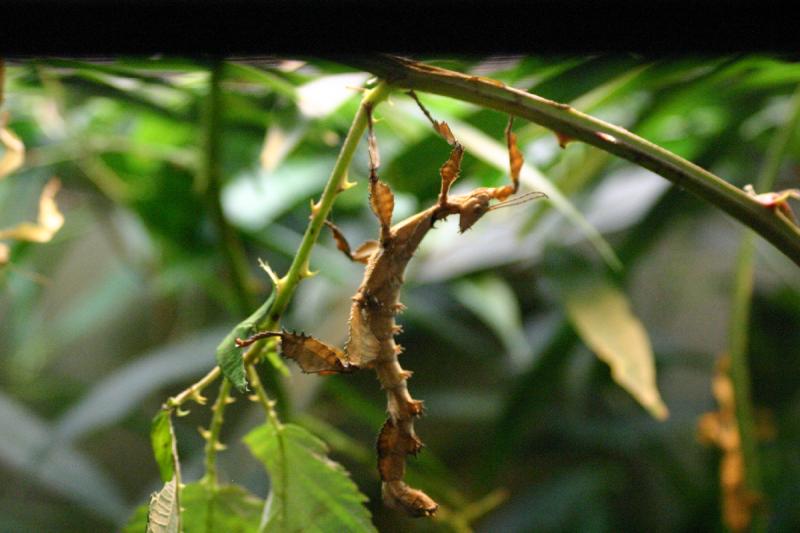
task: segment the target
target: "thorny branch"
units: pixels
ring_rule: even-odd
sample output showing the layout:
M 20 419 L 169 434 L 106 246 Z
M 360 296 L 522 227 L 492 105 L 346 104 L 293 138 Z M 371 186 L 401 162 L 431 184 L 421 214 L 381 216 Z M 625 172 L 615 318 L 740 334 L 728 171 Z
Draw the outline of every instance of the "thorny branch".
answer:
M 626 130 L 582 113 L 568 105 L 548 100 L 488 78 L 472 76 L 394 56 L 378 55 L 342 58 L 338 60 L 372 73 L 398 88 L 424 91 L 461 100 L 530 120 L 556 132 L 561 144 L 574 138 L 630 161 L 656 173 L 713 204 L 757 232 L 800 266 L 800 228 L 765 207 L 745 192 L 698 166 Z

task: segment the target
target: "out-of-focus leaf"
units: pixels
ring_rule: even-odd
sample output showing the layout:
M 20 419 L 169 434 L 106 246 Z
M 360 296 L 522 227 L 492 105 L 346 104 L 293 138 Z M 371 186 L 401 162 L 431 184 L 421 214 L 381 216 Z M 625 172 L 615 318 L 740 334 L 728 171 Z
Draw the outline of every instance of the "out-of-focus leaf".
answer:
M 245 172 L 224 187 L 221 199 L 226 216 L 231 222 L 241 227 L 252 230 L 261 230 L 264 226 L 298 205 L 301 201 L 306 206 L 309 198 L 324 187 L 326 178 L 334 164 L 334 159 L 326 156 L 318 156 L 314 158 L 296 161 L 291 158 L 272 174 L 263 169 L 256 169 L 252 172 Z
M 167 410 L 160 410 L 154 418 L 151 427 L 151 442 L 155 458 L 158 465 L 161 476 L 164 482 L 175 478 L 176 467 L 178 462 L 175 437 L 171 419 L 171 412 Z
M 187 484 L 180 492 L 181 518 L 183 533 L 255 533 L 258 529 L 259 520 L 264 502 L 241 487 L 233 485 L 214 487 L 202 482 Z M 142 533 L 147 526 L 148 504 L 138 507 L 124 529 L 124 533 Z
M 112 424 L 140 405 L 142 400 L 166 385 L 193 377 L 207 369 L 211 362 L 211 355 L 218 340 L 228 329 L 216 328 L 159 348 L 151 352 L 144 354 L 128 365 L 107 376 L 96 384 L 83 398 L 67 410 L 56 425 L 54 438 L 57 442 L 62 439 L 67 441 L 76 439 L 88 432 Z
M 228 485 L 214 487 L 206 483 L 198 482 L 186 485 L 181 491 L 181 504 L 184 510 L 182 516 L 183 526 L 185 533 L 214 533 L 218 532 L 241 533 L 254 533 L 258 530 L 259 518 L 265 502 L 240 486 Z
M 268 172 L 272 172 L 277 169 L 289 153 L 298 143 L 302 137 L 306 129 L 304 124 L 301 123 L 287 132 L 280 124 L 274 123 L 268 128 L 267 133 L 260 156 L 260 161 L 263 168 Z
M 274 72 L 239 63 L 226 63 L 225 67 L 227 76 L 230 77 L 240 78 L 245 80 L 262 84 L 271 90 L 295 102 L 298 97 L 296 89 L 293 84 Z
M 113 481 L 83 454 L 66 445 L 49 447 L 51 439 L 51 427 L 34 413 L 4 394 L 0 393 L 0 444 L 0 462 L 16 470 L 28 480 L 34 480 L 50 490 L 70 500 L 99 515 L 115 521 L 125 516 L 126 505 L 122 495 Z
M 297 92 L 299 100 L 298 107 L 305 116 L 312 118 L 324 117 L 332 113 L 347 100 L 355 96 L 358 92 L 353 88 L 358 88 L 370 77 L 364 73 L 347 73 L 320 77 L 300 87 Z
M 506 282 L 496 276 L 485 276 L 479 279 L 458 281 L 453 288 L 453 293 L 459 301 L 479 317 L 487 325 L 492 329 L 506 348 L 514 366 L 519 367 L 525 364 L 530 351 L 530 347 L 523 332 L 518 303 L 514 294 Z
M 569 317 L 583 341 L 604 361 L 610 366 L 613 379 L 628 392 L 657 419 L 664 420 L 668 415 L 668 409 L 664 404 L 657 388 L 653 353 L 646 331 L 637 317 L 633 315 L 627 298 L 619 289 L 599 279 L 594 278 L 590 281 L 562 284 L 563 300 Z
M 0 144 L 4 146 L 4 151 L 0 159 L 0 181 L 23 165 L 25 154 L 25 147 L 19 137 L 10 130 L 4 127 L 0 127 Z
M 53 236 L 62 226 L 64 222 L 64 216 L 59 210 L 55 202 L 55 196 L 60 187 L 60 181 L 56 178 L 52 178 L 45 186 L 41 194 L 39 204 L 39 210 L 36 224 L 24 222 L 5 230 L 0 230 L 0 239 L 12 239 L 43 243 L 51 240 Z
M 248 338 L 253 332 L 254 327 L 268 314 L 275 297 L 274 290 L 269 298 L 255 311 L 247 318 L 234 327 L 218 346 L 216 350 L 216 359 L 223 373 L 234 385 L 237 389 L 243 392 L 247 390 L 247 384 L 241 348 L 237 347 L 235 342 L 236 338 Z
M 152 495 L 149 504 L 146 533 L 178 533 L 181 531 L 180 522 L 181 524 L 180 499 L 177 479 L 173 477 L 170 481 L 166 482 L 161 491 Z
M 368 500 L 358 489 L 342 466 L 327 457 L 328 449 L 326 444 L 299 426 L 289 424 L 277 427 L 273 424 L 265 424 L 251 431 L 244 440 L 254 455 L 263 462 L 272 479 L 272 489 L 262 516 L 262 532 L 302 531 L 310 528 L 319 531 L 375 531 L 369 511 L 362 505 Z

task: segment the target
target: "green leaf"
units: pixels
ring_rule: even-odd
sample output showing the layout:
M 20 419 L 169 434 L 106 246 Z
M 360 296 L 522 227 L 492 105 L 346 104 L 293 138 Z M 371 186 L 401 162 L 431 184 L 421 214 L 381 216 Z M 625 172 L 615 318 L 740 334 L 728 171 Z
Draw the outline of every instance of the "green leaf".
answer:
M 181 504 L 184 510 L 182 514 L 184 533 L 214 533 L 218 532 L 235 533 L 255 533 L 258 529 L 259 520 L 264 503 L 261 499 L 239 486 L 229 485 L 214 487 L 205 483 L 198 482 L 186 485 L 181 491 Z
M 252 314 L 233 328 L 216 349 L 216 359 L 225 377 L 229 379 L 240 392 L 247 391 L 247 384 L 243 359 L 241 349 L 235 345 L 235 338 L 246 338 L 252 333 L 254 328 L 268 313 L 274 300 L 275 292 L 273 291 L 269 298 Z
M 211 533 L 215 532 L 238 533 L 257 532 L 259 520 L 264 502 L 241 487 L 233 485 L 219 486 L 215 488 L 205 483 L 198 482 L 186 485 L 180 492 L 180 504 L 183 509 L 181 516 L 181 525 L 184 533 Z M 146 528 L 149 533 L 148 516 L 148 505 L 144 504 L 137 508 L 130 520 L 123 529 L 123 533 L 142 533 Z
M 325 443 L 301 427 L 291 424 L 278 427 L 272 424 L 265 424 L 251 431 L 244 440 L 254 455 L 263 462 L 272 479 L 272 490 L 265 507 L 261 531 L 274 532 L 313 530 L 318 531 L 346 531 L 350 532 L 375 531 L 369 511 L 362 505 L 368 500 L 358 489 L 342 466 L 327 457 L 328 449 Z
M 592 278 L 583 282 L 567 283 L 562 286 L 564 302 L 568 315 L 582 340 L 604 361 L 610 366 L 613 379 L 628 392 L 657 419 L 664 420 L 668 415 L 668 410 L 661 398 L 657 386 L 654 359 L 647 332 L 640 321 L 631 311 L 629 302 L 623 292 L 601 278 Z
M 161 491 L 152 495 L 150 499 L 147 518 L 147 533 L 179 533 L 181 530 L 180 524 L 181 520 L 179 491 L 177 487 L 177 479 L 174 477 L 165 484 Z
M 154 418 L 152 423 L 151 432 L 151 442 L 155 458 L 158 465 L 162 480 L 166 482 L 174 477 L 175 473 L 175 466 L 177 462 L 176 444 L 173 431 L 171 417 L 171 412 L 166 410 L 160 410 Z

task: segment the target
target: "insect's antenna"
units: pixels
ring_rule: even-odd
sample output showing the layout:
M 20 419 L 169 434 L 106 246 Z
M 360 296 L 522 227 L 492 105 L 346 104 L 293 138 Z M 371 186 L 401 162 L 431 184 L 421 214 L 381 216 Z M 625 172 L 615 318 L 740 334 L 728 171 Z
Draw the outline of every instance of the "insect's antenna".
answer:
M 510 207 L 520 205 L 532 200 L 540 198 L 549 198 L 544 192 L 538 191 L 533 191 L 515 198 L 496 204 L 492 206 L 488 209 L 490 211 L 506 207 Z

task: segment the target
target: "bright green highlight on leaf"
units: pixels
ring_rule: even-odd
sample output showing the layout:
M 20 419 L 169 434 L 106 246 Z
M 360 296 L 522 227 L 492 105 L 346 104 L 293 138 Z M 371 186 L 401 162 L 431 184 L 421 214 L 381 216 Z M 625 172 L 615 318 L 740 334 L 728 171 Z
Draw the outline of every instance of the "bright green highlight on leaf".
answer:
M 166 410 L 160 410 L 154 418 L 151 427 L 151 442 L 155 458 L 161 475 L 162 481 L 167 482 L 174 477 L 175 470 L 174 466 L 177 459 L 173 454 L 174 444 L 173 433 L 171 429 L 171 412 Z
M 369 511 L 362 505 L 368 500 L 358 489 L 342 466 L 327 457 L 328 449 L 325 443 L 301 427 L 291 424 L 282 425 L 266 424 L 251 431 L 244 440 L 254 455 L 263 462 L 271 478 L 272 488 L 262 520 L 261 531 L 272 532 L 299 531 L 320 531 L 375 532 Z
M 216 359 L 225 377 L 229 379 L 240 392 L 247 391 L 247 384 L 243 359 L 241 349 L 235 345 L 235 338 L 245 338 L 252 334 L 255 327 L 268 313 L 274 300 L 275 292 L 273 291 L 269 298 L 252 314 L 233 328 L 216 349 Z
M 585 283 L 568 284 L 564 288 L 564 295 L 567 312 L 581 339 L 604 361 L 610 366 L 613 379 L 628 392 L 657 419 L 662 420 L 668 418 L 668 410 L 661 398 L 657 388 L 653 353 L 646 331 L 637 317 L 632 314 L 627 297 L 619 290 L 607 282 L 598 279 Z

